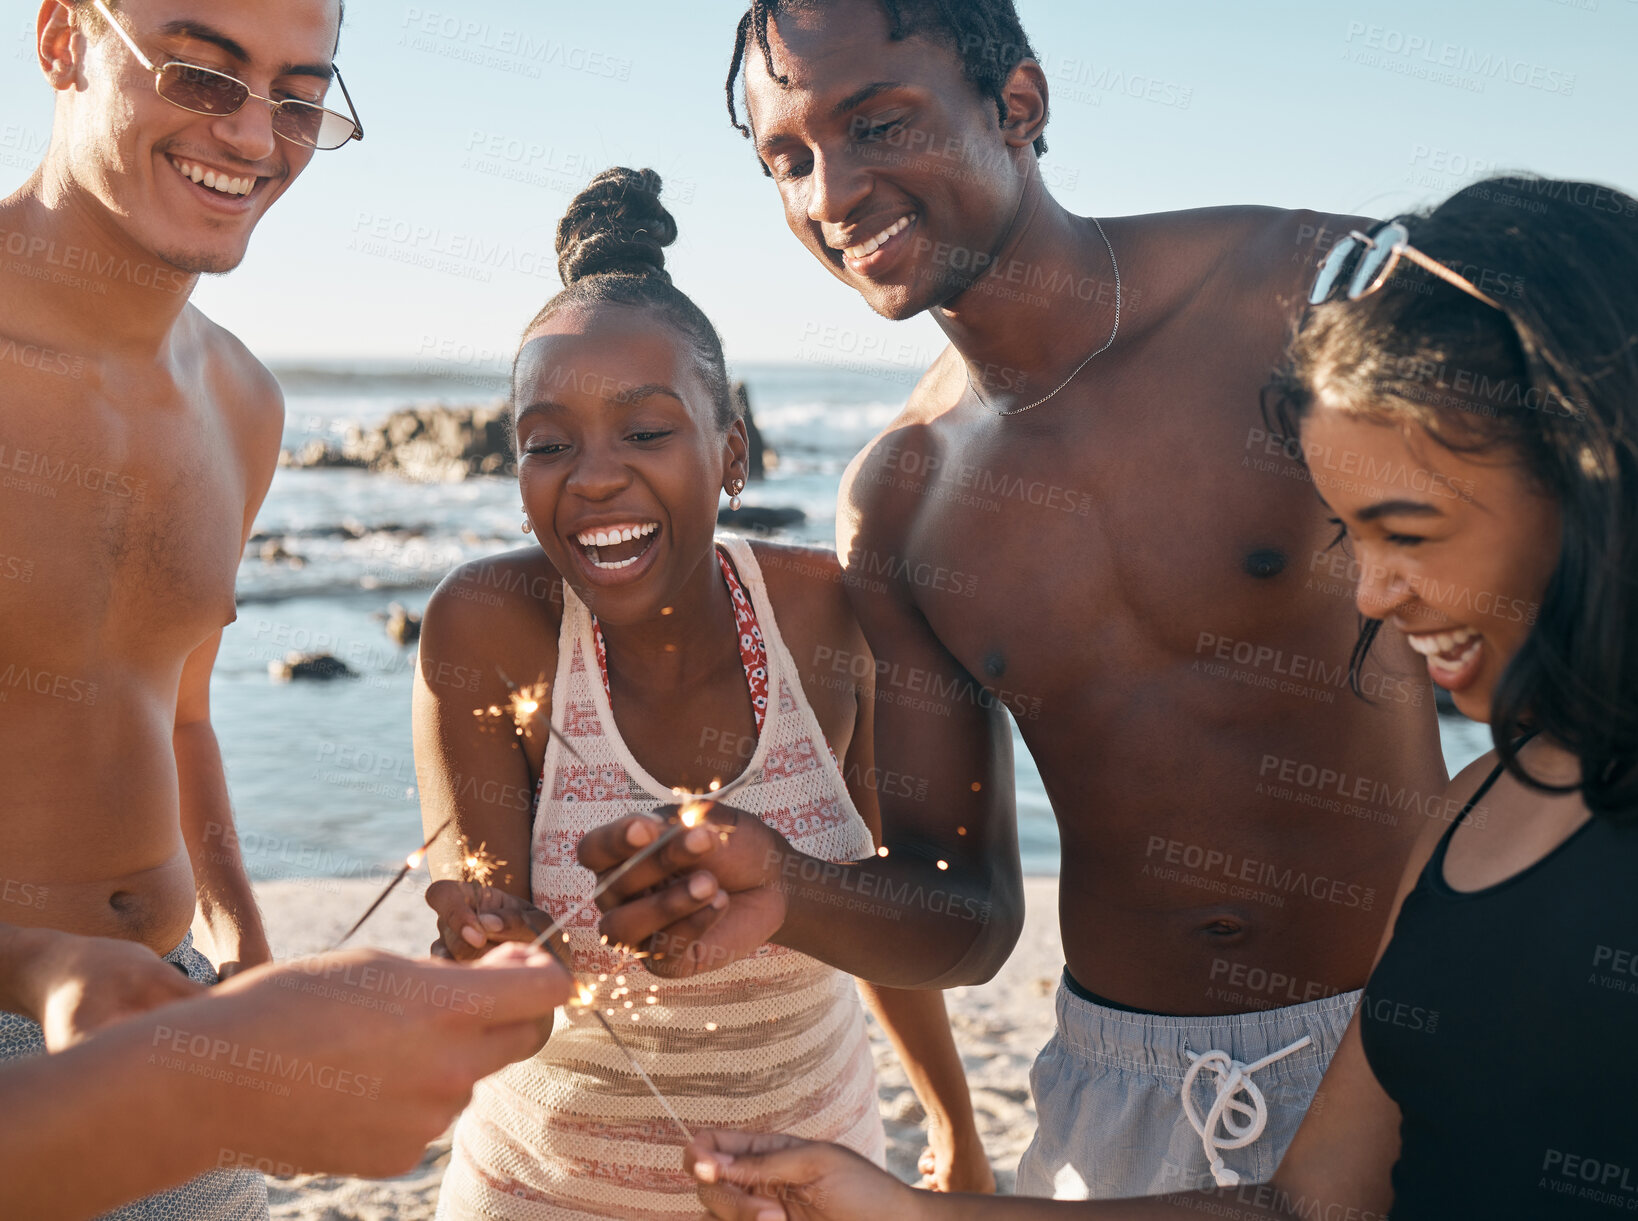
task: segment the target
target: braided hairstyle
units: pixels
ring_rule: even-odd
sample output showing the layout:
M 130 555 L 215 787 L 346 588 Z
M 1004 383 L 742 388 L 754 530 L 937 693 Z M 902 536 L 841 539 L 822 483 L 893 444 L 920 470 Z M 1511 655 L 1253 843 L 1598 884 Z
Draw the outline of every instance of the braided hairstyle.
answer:
M 726 430 L 740 414 L 730 393 L 723 348 L 715 328 L 696 304 L 675 286 L 665 267 L 664 249 L 676 240 L 678 232 L 674 218 L 659 200 L 662 183 L 655 171 L 615 167 L 598 174 L 572 201 L 558 225 L 555 246 L 563 289 L 546 304 L 525 329 L 526 336 L 559 311 L 607 304 L 656 311 L 687 340 L 700 376 L 710 396 L 717 424 Z
M 996 105 L 999 123 L 1006 117 L 1005 83 L 1021 61 L 1036 58 L 1016 11 L 1014 0 L 877 0 L 887 15 L 891 42 L 915 36 L 928 37 L 955 50 L 962 60 L 964 75 L 983 97 Z M 738 24 L 733 55 L 725 88 L 728 111 L 734 127 L 748 139 L 753 136 L 748 123 L 739 119 L 735 91 L 749 49 L 753 43 L 760 50 L 767 72 L 779 85 L 789 87 L 789 78 L 774 71 L 768 30 L 771 21 L 781 13 L 823 12 L 826 0 L 753 0 Z M 1037 156 L 1048 151 L 1043 135 L 1033 141 Z

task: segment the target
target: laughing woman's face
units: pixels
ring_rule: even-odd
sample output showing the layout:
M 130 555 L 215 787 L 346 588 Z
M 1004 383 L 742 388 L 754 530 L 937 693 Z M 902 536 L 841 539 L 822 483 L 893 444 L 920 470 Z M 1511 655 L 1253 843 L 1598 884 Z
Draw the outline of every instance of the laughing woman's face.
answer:
M 1474 455 L 1454 453 L 1418 427 L 1389 425 L 1362 419 L 1321 402 L 1303 423 L 1301 440 L 1317 490 L 1346 530 L 1360 612 L 1404 634 L 1414 650 L 1425 658 L 1431 680 L 1450 691 L 1459 710 L 1477 721 L 1488 721 L 1498 679 L 1531 630 L 1560 552 L 1560 515 L 1557 503 L 1537 487 L 1513 456 L 1500 451 Z
M 597 616 L 610 623 L 632 623 L 657 616 L 711 553 L 720 490 L 734 457 L 730 436 L 718 424 L 713 403 L 683 339 L 649 311 L 618 306 L 560 310 L 529 335 L 519 356 L 515 386 L 520 489 L 537 541 L 558 570 Z

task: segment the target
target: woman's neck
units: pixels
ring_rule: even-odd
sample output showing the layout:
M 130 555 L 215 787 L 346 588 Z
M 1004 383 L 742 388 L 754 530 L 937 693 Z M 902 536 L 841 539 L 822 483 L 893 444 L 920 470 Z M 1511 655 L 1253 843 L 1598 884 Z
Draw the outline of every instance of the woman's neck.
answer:
M 680 691 L 707 683 L 725 671 L 740 672 L 740 659 L 732 601 L 720 570 L 714 545 L 684 584 L 667 613 L 638 623 L 621 625 L 599 623 L 605 643 L 611 685 L 640 684 L 646 690 L 662 693 Z

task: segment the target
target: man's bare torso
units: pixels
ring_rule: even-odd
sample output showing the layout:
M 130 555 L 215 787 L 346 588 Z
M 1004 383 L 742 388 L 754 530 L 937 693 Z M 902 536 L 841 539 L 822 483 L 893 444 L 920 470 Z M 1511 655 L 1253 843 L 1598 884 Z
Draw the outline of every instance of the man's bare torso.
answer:
M 1127 1005 L 1179 1014 L 1238 1012 L 1297 1003 L 1362 985 L 1408 851 L 1444 788 L 1431 686 L 1409 653 L 1380 646 L 1366 679 L 1374 707 L 1347 690 L 1347 660 L 1358 630 L 1352 579 L 1301 463 L 1270 443 L 1258 404 L 1312 256 L 1311 215 L 1227 211 L 1180 222 L 1176 284 L 1160 284 L 1119 344 L 1046 405 L 1009 418 L 993 415 L 972 396 L 962 363 L 947 352 L 859 470 L 858 481 L 887 481 L 909 493 L 901 543 L 920 611 L 945 648 L 1016 718 L 1050 795 L 1062 836 L 1061 921 L 1069 969 L 1084 986 Z M 1243 275 L 1281 250 L 1302 251 L 1292 267 Z M 877 688 L 901 685 L 904 698 L 934 698 L 888 668 Z
M 166 358 L 145 363 L 66 349 L 32 324 L 27 303 L 14 297 L 0 309 L 0 743 L 8 776 L 0 797 L 0 835 L 5 842 L 0 921 L 137 940 L 163 954 L 180 942 L 194 916 L 194 876 L 179 824 L 178 774 L 172 739 L 182 667 L 192 652 L 234 617 L 234 583 L 248 511 L 265 490 L 279 426 L 276 395 L 270 402 L 265 374 L 240 346 L 190 307 L 177 322 Z

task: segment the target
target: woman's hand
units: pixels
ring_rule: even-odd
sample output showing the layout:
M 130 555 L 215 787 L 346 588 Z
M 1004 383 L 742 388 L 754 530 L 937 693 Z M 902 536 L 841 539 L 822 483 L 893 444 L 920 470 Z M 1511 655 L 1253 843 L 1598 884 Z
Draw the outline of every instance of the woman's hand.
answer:
M 929 1145 L 923 1152 L 917 1165 L 923 1179 L 918 1185 L 921 1189 L 944 1193 L 995 1194 L 996 1183 L 987 1153 L 975 1130 L 960 1135 L 935 1120 L 928 1128 Z
M 494 887 L 472 882 L 460 882 L 446 879 L 433 882 L 426 892 L 426 902 L 437 913 L 439 937 L 433 948 L 433 955 L 463 961 L 476 960 L 495 944 L 507 942 L 532 942 L 552 923 L 549 915 L 520 897 Z
M 699 1131 L 684 1153 L 685 1168 L 701 1185 L 698 1193 L 710 1216 L 725 1221 L 874 1221 L 878 1218 L 914 1221 L 922 1214 L 922 1197 L 865 1159 L 836 1145 L 805 1141 L 791 1136 Z
M 654 955 L 644 965 L 655 975 L 683 978 L 725 967 L 758 951 L 782 928 L 786 913 L 785 893 L 779 886 L 782 862 L 795 855 L 784 838 L 751 814 L 713 802 L 704 823 L 674 837 L 620 877 L 597 901 L 604 914 L 599 927 L 612 943 L 642 948 Z M 591 831 L 578 844 L 579 863 L 603 878 L 674 829 L 669 810 L 658 811 L 667 821 L 644 815 L 618 820 Z

